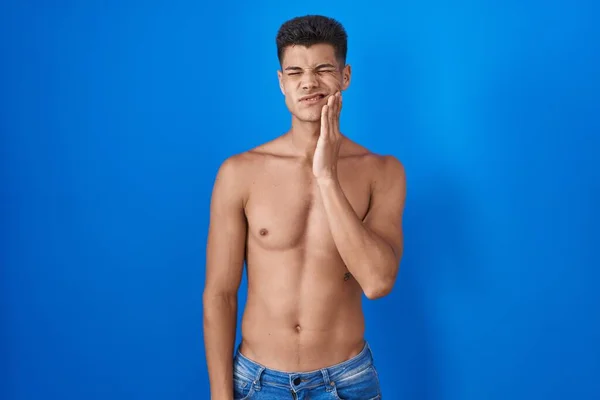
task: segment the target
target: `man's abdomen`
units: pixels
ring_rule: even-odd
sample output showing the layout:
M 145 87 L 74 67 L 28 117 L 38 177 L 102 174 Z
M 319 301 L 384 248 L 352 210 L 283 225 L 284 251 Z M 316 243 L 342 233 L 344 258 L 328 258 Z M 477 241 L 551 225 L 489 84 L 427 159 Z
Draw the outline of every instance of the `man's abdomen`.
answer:
M 303 266 L 289 265 L 289 269 L 283 270 L 274 267 L 268 274 L 264 264 L 259 267 L 249 264 L 248 280 L 249 284 L 247 300 L 242 321 L 242 343 L 240 351 L 247 357 L 272 369 L 283 371 L 310 371 L 342 362 L 359 353 L 364 345 L 364 317 L 362 312 L 360 287 L 354 279 L 344 279 L 344 267 L 339 265 L 316 265 L 309 263 Z

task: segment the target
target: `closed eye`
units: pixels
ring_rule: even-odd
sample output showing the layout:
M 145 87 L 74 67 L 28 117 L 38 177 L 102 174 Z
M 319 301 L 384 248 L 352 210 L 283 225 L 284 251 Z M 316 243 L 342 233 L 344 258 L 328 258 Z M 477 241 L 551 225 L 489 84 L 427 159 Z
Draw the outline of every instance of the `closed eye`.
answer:
M 334 73 L 337 71 L 335 70 L 319 70 L 315 72 L 318 73 Z M 286 75 L 291 76 L 295 75 L 299 75 L 303 72 L 290 72 Z

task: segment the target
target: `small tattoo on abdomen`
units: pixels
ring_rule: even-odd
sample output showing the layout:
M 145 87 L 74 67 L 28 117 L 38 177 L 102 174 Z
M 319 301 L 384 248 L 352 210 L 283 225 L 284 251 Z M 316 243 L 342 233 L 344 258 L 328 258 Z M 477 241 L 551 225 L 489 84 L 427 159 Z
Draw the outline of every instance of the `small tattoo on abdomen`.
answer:
M 346 281 L 352 276 L 351 273 L 347 272 L 344 276 L 344 281 Z

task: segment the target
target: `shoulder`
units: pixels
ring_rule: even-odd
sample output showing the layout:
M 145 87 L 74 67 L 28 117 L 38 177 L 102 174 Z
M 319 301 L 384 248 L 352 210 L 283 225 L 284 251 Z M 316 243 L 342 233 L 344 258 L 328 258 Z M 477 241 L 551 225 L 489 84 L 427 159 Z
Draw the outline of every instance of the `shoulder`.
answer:
M 247 199 L 249 174 L 249 168 L 254 162 L 252 154 L 247 152 L 232 155 L 223 160 L 220 164 L 214 180 L 213 191 L 213 196 L 224 201 L 236 203 L 244 205 Z
M 372 193 L 378 193 L 387 196 L 394 192 L 399 198 L 403 198 L 406 191 L 406 178 L 404 165 L 398 158 L 392 155 L 383 155 L 371 153 L 369 156 L 368 166 Z
M 230 156 L 223 160 L 219 166 L 216 178 L 217 181 L 227 181 L 236 180 L 242 177 L 245 171 L 245 167 L 249 164 L 250 160 L 247 153 L 238 153 Z
M 362 170 L 367 171 L 373 178 L 373 180 L 405 180 L 405 171 L 403 163 L 394 155 L 384 154 L 379 154 L 372 151 L 363 146 L 348 140 L 345 151 L 345 157 L 352 159 L 358 164 Z
M 379 176 L 387 179 L 405 179 L 405 169 L 403 164 L 396 156 L 392 155 L 383 155 L 373 154 L 373 166 L 375 170 Z
M 370 184 L 371 202 L 387 210 L 402 213 L 403 211 L 407 192 L 406 185 L 406 177 L 404 165 L 396 156 L 371 153 L 368 157 L 369 182 Z
M 228 196 L 242 199 L 244 204 L 247 200 L 250 187 L 256 177 L 258 172 L 263 168 L 266 160 L 272 156 L 270 150 L 270 142 L 239 153 L 233 154 L 222 161 L 219 166 L 216 175 L 213 190 L 227 193 Z
M 217 177 L 233 179 L 244 178 L 251 174 L 255 167 L 263 163 L 265 159 L 271 155 L 272 142 L 268 142 L 239 153 L 234 154 L 225 159 L 220 165 Z

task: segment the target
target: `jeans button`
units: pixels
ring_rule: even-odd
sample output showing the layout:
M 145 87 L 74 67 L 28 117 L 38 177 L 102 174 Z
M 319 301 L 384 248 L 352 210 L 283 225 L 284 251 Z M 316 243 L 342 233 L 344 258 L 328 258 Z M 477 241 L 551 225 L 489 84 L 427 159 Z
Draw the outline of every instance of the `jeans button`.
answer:
M 295 378 L 293 382 L 295 385 L 299 385 L 301 383 L 301 379 L 302 378 L 299 377 Z

